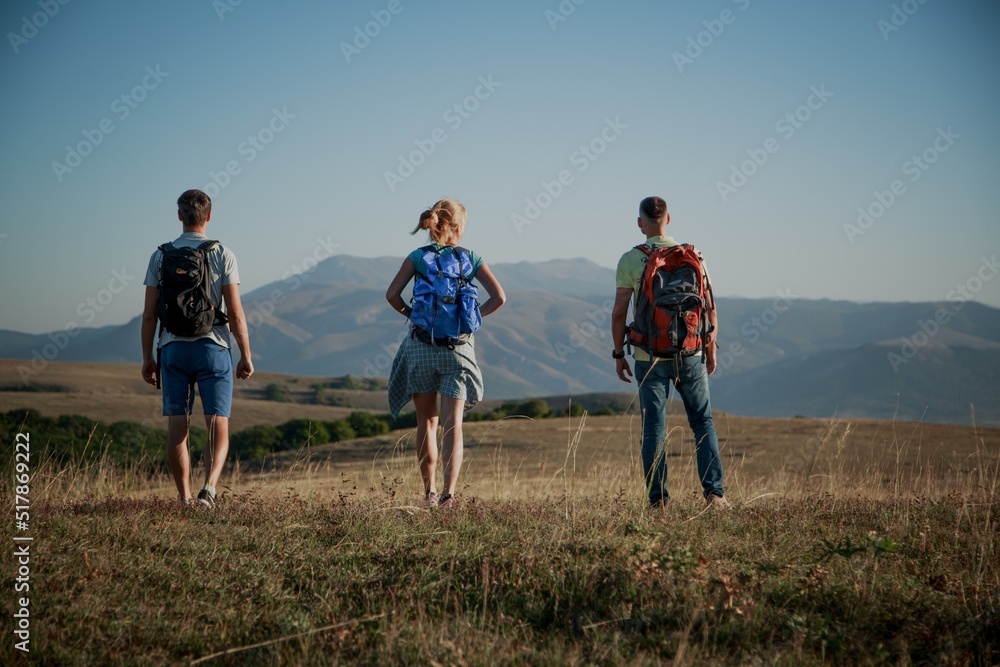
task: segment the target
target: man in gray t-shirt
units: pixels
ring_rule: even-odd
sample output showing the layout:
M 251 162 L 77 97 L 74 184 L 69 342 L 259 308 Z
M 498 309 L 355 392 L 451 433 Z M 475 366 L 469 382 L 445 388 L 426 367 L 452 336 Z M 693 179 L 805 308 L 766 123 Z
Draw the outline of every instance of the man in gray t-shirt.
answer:
M 229 331 L 223 324 L 198 337 L 176 336 L 160 326 L 157 356 L 153 356 L 153 345 L 158 325 L 157 310 L 164 253 L 158 248 L 151 256 L 144 283 L 146 287 L 141 333 L 143 359 L 142 377 L 149 384 L 162 385 L 163 414 L 168 417 L 168 458 L 182 504 L 194 504 L 190 487 L 190 456 L 188 446 L 188 424 L 194 401 L 194 387 L 198 385 L 210 438 L 205 457 L 205 485 L 198 495 L 200 503 L 210 508 L 215 506 L 216 488 L 224 467 L 229 445 L 229 420 L 232 402 L 233 374 L 230 332 L 239 349 L 241 357 L 236 368 L 236 377 L 246 380 L 253 374 L 248 332 L 238 289 L 239 277 L 235 254 L 220 244 L 208 252 L 207 260 L 210 272 L 209 294 L 214 306 L 228 315 Z M 198 190 L 188 190 L 178 198 L 178 216 L 183 226 L 183 234 L 171 243 L 178 248 L 196 248 L 207 240 L 205 233 L 211 214 L 211 201 L 207 194 Z

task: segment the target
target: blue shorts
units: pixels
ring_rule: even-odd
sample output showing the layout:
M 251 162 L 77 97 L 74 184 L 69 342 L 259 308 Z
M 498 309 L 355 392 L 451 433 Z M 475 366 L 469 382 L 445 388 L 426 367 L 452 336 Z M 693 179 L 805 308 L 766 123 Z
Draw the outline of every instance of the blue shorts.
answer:
M 207 338 L 194 341 L 173 341 L 160 348 L 160 371 L 164 416 L 191 415 L 194 402 L 194 388 L 197 384 L 205 415 L 229 417 L 231 412 L 233 388 L 233 367 L 231 350 Z

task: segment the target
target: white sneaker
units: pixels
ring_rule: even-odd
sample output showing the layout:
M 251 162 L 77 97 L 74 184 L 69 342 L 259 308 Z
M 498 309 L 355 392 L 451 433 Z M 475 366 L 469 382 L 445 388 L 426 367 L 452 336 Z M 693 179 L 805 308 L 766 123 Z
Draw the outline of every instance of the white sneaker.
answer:
M 198 502 L 203 506 L 209 509 L 214 509 L 216 505 L 216 494 L 204 488 L 199 493 L 197 497 Z

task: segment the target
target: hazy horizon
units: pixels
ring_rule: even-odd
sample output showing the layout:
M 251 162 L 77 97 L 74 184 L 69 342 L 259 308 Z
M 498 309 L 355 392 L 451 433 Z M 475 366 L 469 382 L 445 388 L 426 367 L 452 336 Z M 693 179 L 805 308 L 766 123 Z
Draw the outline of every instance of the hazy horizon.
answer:
M 884 304 L 889 305 L 930 303 L 945 304 L 950 309 L 958 303 L 965 305 L 972 303 L 1000 311 L 999 307 L 974 299 L 963 300 L 959 294 L 952 294 L 951 302 L 947 298 L 923 300 L 899 300 L 893 301 L 877 299 L 868 300 L 840 299 L 825 297 L 804 297 L 798 294 L 776 294 L 751 296 L 743 294 L 715 293 L 718 299 L 769 301 L 782 300 L 786 297 L 792 300 L 805 302 L 822 301 L 851 303 L 861 305 Z M 316 266 L 328 260 L 340 258 L 346 258 L 364 261 L 390 259 L 396 263 L 397 258 L 386 255 L 375 257 L 361 257 L 341 253 L 322 259 L 318 264 L 306 263 L 304 273 L 287 276 L 263 285 L 241 290 L 244 299 L 253 292 L 272 286 L 284 291 L 306 286 L 315 274 Z M 502 278 L 505 274 L 504 269 L 523 262 L 531 264 L 540 264 L 552 262 L 592 261 L 585 258 L 555 258 L 550 260 L 507 262 L 501 262 L 494 265 L 497 275 Z M 141 316 L 141 312 L 137 311 L 118 322 L 105 322 L 79 326 L 82 329 L 122 326 Z M 60 332 L 64 327 L 34 331 L 0 327 L 3 330 L 32 335 L 41 335 Z M 81 310 L 84 314 L 100 306 L 99 299 L 82 303 Z M 598 267 L 613 273 L 614 267 Z M 376 295 L 375 299 L 378 304 L 382 303 L 381 297 Z M 363 288 L 371 289 L 372 285 L 364 283 Z M 517 293 L 517 289 L 508 289 L 508 293 Z M 595 293 L 588 296 L 596 297 L 602 295 Z M 561 293 L 556 289 L 552 293 Z M 79 316 L 74 320 L 80 320 Z

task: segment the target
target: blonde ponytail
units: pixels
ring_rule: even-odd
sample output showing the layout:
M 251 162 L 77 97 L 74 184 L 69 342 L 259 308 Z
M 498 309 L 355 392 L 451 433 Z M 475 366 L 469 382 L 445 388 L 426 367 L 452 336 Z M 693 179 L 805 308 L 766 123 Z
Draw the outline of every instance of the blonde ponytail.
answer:
M 465 207 L 456 200 L 444 199 L 439 201 L 420 215 L 418 226 L 410 234 L 416 234 L 422 230 L 427 230 L 433 242 L 443 245 L 453 245 L 457 243 L 463 234 L 467 215 Z

